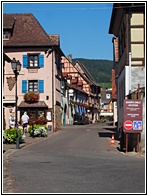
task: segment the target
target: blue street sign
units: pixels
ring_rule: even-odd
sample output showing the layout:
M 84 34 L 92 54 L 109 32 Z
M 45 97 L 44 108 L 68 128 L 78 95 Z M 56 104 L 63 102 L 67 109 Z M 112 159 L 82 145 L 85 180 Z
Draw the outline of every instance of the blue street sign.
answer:
M 133 121 L 133 130 L 142 130 L 142 121 Z

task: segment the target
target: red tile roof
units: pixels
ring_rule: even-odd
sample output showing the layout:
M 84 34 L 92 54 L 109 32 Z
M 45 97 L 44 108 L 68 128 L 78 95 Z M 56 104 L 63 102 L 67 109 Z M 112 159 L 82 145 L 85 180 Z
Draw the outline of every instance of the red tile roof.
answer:
M 56 45 L 56 44 L 53 39 L 51 39 L 47 33 L 44 30 L 38 21 L 34 16 L 34 15 L 30 13 L 25 13 L 27 14 L 4 14 L 3 17 L 3 28 L 12 28 L 12 35 L 9 41 L 5 41 L 3 42 L 3 46 L 43 46 Z
M 77 90 L 86 94 L 88 93 L 83 90 L 79 88 L 74 84 L 68 84 L 67 82 L 67 86 L 70 88 Z
M 79 82 L 78 81 L 77 86 L 83 86 L 83 82 Z
M 65 77 L 67 77 L 67 74 L 69 73 L 63 72 L 62 71 L 62 76 Z
M 76 77 L 75 79 L 71 79 L 71 84 L 75 84 L 79 81 L 78 80 Z
M 82 75 L 86 78 L 92 83 L 96 86 L 98 86 L 99 88 L 100 85 L 96 83 L 96 82 L 93 77 L 92 77 L 90 73 L 86 68 L 84 65 L 85 64 L 83 64 L 79 61 L 77 60 L 74 66 L 76 69 L 76 64 L 78 64 L 81 68 L 83 72 Z M 81 73 L 80 70 L 79 73 Z

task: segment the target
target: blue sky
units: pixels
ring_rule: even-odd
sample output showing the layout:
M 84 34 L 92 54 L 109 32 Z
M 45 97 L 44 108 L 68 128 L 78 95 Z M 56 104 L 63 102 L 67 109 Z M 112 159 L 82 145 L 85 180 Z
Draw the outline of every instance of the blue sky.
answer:
M 113 35 L 108 34 L 112 11 L 112 3 L 101 3 L 97 2 L 93 3 L 84 2 L 80 3 L 76 2 L 72 3 L 72 2 L 61 3 L 57 2 L 52 3 L 50 2 L 39 3 L 35 2 L 27 3 L 20 2 L 11 3 L 3 2 L 3 13 L 33 13 L 41 25 L 45 30 L 49 34 L 60 34 L 60 44 L 62 50 L 67 57 L 71 53 L 73 58 L 101 59 L 111 60 L 113 59 L 112 46 L 112 39 Z

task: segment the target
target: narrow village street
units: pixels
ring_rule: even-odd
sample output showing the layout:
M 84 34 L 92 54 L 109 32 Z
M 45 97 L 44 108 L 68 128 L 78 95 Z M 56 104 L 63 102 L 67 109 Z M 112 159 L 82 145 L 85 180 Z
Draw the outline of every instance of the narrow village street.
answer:
M 45 2 L 23 2 L 2 2 L 3 49 L 2 60 L 3 77 L 2 125 L 3 143 L 2 154 L 3 184 L 1 194 L 73 194 L 147 194 L 146 180 L 147 174 L 145 157 L 146 159 L 146 113 L 147 109 L 145 103 L 146 96 L 145 89 L 146 78 L 145 37 L 145 15 L 147 6 L 146 2 L 67 2 Z
M 119 144 L 115 128 L 107 123 L 99 123 L 97 124 L 67 126 L 63 126 L 61 130 L 53 133 L 49 133 L 47 139 L 44 138 L 17 150 L 11 149 L 14 153 L 11 159 L 11 168 L 13 179 L 13 191 L 18 193 L 107 193 L 145 193 L 145 160 L 144 155 L 138 154 L 134 152 L 125 153 L 118 150 Z M 112 133 L 115 133 L 115 145 L 110 145 Z

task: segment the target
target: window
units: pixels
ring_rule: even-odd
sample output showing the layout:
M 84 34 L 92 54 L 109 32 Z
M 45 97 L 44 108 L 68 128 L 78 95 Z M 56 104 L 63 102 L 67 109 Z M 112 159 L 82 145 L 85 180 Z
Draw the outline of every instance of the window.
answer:
M 42 113 L 42 117 L 45 117 L 45 113 L 44 109 L 38 109 L 40 110 L 36 109 L 31 108 L 30 110 L 30 108 L 28 109 L 26 108 L 25 110 L 21 110 L 20 113 L 21 117 L 25 111 L 26 111 L 29 117 L 32 118 L 30 117 L 37 118 L 39 115 L 40 117 Z
M 39 59 L 38 55 L 29 55 L 29 67 L 33 68 L 34 66 L 35 68 L 39 66 Z
M 44 93 L 44 80 L 22 80 L 22 93 L 31 92 L 35 92 Z
M 3 40 L 9 40 L 10 36 L 10 35 L 9 31 L 4 31 L 3 34 Z
M 44 55 L 42 54 L 36 54 L 38 53 L 34 54 L 23 55 L 23 68 L 32 68 L 30 69 L 36 68 L 40 68 L 44 67 Z
M 35 110 L 30 110 L 28 113 L 28 114 L 30 117 L 34 117 L 37 118 L 37 111 Z
M 38 81 L 36 80 L 29 80 L 28 83 L 28 92 L 38 92 Z

